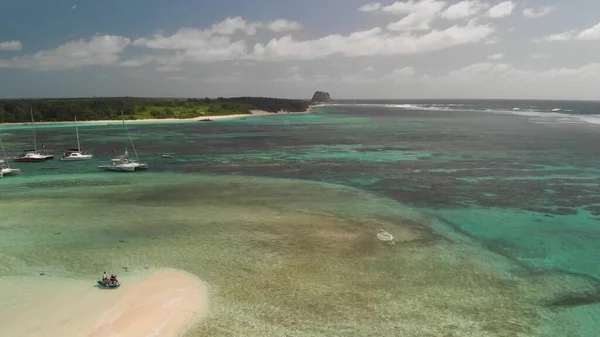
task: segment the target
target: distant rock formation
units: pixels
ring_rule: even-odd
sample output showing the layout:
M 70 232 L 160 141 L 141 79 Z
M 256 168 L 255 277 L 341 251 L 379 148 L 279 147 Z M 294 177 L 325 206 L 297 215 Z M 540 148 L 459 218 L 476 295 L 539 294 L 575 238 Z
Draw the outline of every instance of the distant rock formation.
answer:
M 316 91 L 312 98 L 311 102 L 314 103 L 325 103 L 332 102 L 332 100 L 329 94 L 329 93 L 326 92 Z

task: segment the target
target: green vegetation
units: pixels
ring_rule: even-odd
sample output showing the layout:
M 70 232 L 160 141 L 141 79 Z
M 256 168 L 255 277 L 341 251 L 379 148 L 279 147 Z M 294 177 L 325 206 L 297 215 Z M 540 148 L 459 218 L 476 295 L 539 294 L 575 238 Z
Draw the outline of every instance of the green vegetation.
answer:
M 78 120 L 114 120 L 121 119 L 122 110 L 126 119 L 173 118 L 191 118 L 203 116 L 212 116 L 236 114 L 249 114 L 251 110 L 262 110 L 275 113 L 279 111 L 305 111 L 309 105 L 309 101 L 256 97 L 244 97 L 226 98 L 220 97 L 216 99 L 205 98 L 201 99 L 145 98 L 124 97 L 120 98 L 86 98 L 64 99 L 40 99 L 0 100 L 0 123 L 25 122 L 30 120 L 29 108 L 33 109 L 35 121 L 72 121 L 76 115 Z

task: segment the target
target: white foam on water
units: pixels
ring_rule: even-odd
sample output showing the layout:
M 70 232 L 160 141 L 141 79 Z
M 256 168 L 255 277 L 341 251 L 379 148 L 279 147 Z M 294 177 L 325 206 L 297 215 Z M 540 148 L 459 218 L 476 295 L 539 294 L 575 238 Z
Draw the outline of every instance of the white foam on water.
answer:
M 330 106 L 354 106 L 392 108 L 396 108 L 408 110 L 443 111 L 462 111 L 479 112 L 501 114 L 509 114 L 532 117 L 531 121 L 535 123 L 541 123 L 540 119 L 545 119 L 544 123 L 581 124 L 581 123 L 596 124 L 600 124 L 600 114 L 588 115 L 568 114 L 563 112 L 573 112 L 573 110 L 564 110 L 560 108 L 555 108 L 550 111 L 546 110 L 540 110 L 538 106 L 531 106 L 524 108 L 515 107 L 511 109 L 473 109 L 464 104 L 425 104 L 421 105 L 417 104 L 394 104 L 372 103 L 361 103 L 357 104 L 343 103 L 338 103 L 334 104 L 326 104 Z
M 593 124 L 600 124 L 600 115 L 577 115 L 577 118 L 588 123 Z

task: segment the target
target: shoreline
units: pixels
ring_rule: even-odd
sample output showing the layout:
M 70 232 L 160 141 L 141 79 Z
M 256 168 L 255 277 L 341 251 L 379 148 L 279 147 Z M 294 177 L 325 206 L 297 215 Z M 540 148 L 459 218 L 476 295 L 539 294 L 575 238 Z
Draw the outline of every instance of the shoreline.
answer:
M 151 336 L 179 337 L 201 320 L 210 308 L 206 284 L 196 276 L 182 270 L 162 268 L 150 272 L 122 277 L 122 285 L 117 289 L 105 289 L 96 285 L 94 280 L 84 280 L 67 278 L 26 276 L 20 277 L 0 277 L 0 297 L 5 302 L 0 321 L 0 336 L 37 336 L 42 337 L 65 336 L 120 336 L 124 337 Z
M 304 111 L 292 112 L 281 111 L 277 112 L 270 112 L 262 110 L 252 110 L 247 114 L 241 114 L 221 115 L 209 116 L 209 115 L 191 118 L 172 118 L 158 119 L 154 118 L 144 119 L 126 120 L 126 123 L 131 124 L 156 123 L 192 122 L 203 121 L 211 121 L 250 117 L 265 116 L 290 115 L 295 114 L 309 114 L 315 111 L 316 106 L 313 106 Z M 118 120 L 106 120 L 76 121 L 64 121 L 42 122 L 35 122 L 35 125 L 50 125 L 73 124 L 103 124 L 122 123 L 122 120 Z M 32 122 L 17 122 L 13 123 L 0 123 L 0 127 L 5 126 L 30 126 Z

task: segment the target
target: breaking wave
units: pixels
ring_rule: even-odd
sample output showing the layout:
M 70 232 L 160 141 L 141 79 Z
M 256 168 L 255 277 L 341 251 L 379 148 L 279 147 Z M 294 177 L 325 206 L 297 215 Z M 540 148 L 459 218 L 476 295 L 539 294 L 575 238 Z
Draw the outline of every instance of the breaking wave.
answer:
M 389 108 L 409 110 L 444 111 L 466 111 L 517 115 L 531 117 L 533 122 L 550 123 L 579 123 L 600 124 L 600 103 L 595 103 L 596 107 L 591 107 L 589 102 L 581 103 L 587 105 L 578 110 L 571 107 L 565 107 L 557 106 L 561 102 L 554 102 L 554 106 L 546 104 L 545 106 L 539 105 L 524 105 L 518 106 L 510 105 L 511 101 L 506 102 L 489 104 L 457 103 L 351 103 L 345 103 L 327 104 L 330 106 L 353 106 Z M 572 105 L 578 103 L 568 102 Z

